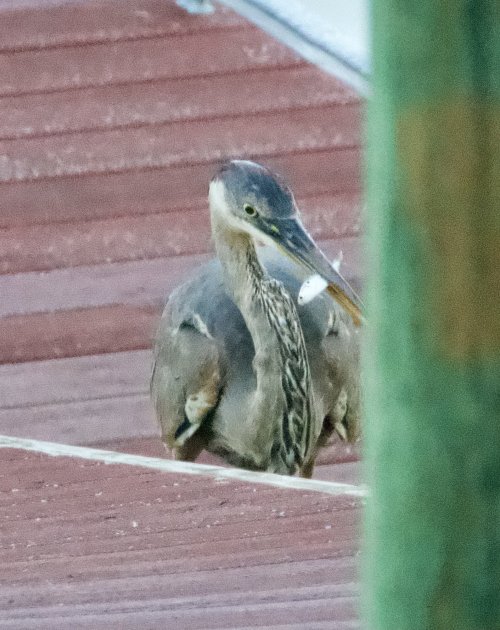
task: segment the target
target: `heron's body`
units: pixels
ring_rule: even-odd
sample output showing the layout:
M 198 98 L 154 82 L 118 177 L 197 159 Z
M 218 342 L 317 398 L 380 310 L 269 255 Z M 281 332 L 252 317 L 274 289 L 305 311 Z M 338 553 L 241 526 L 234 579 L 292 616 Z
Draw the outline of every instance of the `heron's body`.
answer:
M 359 428 L 359 364 L 358 331 L 340 305 L 324 293 L 305 306 L 296 305 L 300 286 L 308 274 L 282 256 L 263 249 L 258 254 L 251 235 L 234 226 L 228 228 L 217 208 L 218 200 L 212 195 L 212 228 L 219 258 L 200 269 L 195 277 L 175 290 L 168 300 L 157 336 L 152 384 L 152 394 L 164 441 L 180 459 L 194 460 L 203 449 L 220 455 L 232 464 L 247 468 L 292 474 L 298 469 L 308 477 L 311 473 L 318 447 L 324 444 L 335 427 L 345 438 L 356 439 Z

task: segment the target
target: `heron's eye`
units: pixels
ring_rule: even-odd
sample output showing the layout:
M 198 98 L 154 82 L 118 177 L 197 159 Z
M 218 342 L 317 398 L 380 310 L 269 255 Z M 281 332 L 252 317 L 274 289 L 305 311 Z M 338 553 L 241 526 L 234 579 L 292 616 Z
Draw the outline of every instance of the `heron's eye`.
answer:
M 247 215 L 250 216 L 254 217 L 258 214 L 255 208 L 252 206 L 248 204 L 245 204 L 244 206 L 244 210 Z

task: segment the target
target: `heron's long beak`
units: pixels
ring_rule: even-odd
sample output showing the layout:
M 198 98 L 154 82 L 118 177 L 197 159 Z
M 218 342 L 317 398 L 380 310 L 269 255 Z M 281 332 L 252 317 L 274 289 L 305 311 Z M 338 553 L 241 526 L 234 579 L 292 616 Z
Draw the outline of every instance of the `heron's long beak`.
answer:
M 273 220 L 261 219 L 259 227 L 284 253 L 312 272 L 321 276 L 328 284 L 327 291 L 350 315 L 355 325 L 359 326 L 363 320 L 362 309 L 362 302 L 356 293 L 346 280 L 332 266 L 326 257 L 306 231 L 299 219 L 289 219 Z

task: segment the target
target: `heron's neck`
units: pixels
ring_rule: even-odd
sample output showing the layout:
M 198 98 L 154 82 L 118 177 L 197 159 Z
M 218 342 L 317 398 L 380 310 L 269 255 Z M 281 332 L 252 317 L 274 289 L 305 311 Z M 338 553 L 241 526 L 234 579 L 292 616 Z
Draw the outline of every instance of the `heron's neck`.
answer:
M 225 282 L 246 323 L 254 342 L 256 354 L 271 352 L 270 345 L 276 350 L 277 340 L 274 335 L 270 334 L 269 327 L 265 314 L 255 298 L 255 289 L 266 278 L 266 274 L 259 262 L 253 241 L 249 236 L 222 228 L 212 220 L 214 241 L 217 254 L 222 266 Z
M 257 377 L 256 402 L 256 416 L 282 419 L 282 439 L 276 446 L 275 458 L 278 462 L 275 472 L 294 471 L 295 464 L 301 465 L 308 455 L 312 442 L 313 423 L 312 418 L 312 385 L 306 349 L 298 314 L 292 299 L 280 283 L 268 277 L 259 262 L 253 242 L 247 235 L 217 229 L 215 224 L 214 238 L 217 253 L 222 265 L 225 280 L 252 336 L 255 350 L 254 369 Z

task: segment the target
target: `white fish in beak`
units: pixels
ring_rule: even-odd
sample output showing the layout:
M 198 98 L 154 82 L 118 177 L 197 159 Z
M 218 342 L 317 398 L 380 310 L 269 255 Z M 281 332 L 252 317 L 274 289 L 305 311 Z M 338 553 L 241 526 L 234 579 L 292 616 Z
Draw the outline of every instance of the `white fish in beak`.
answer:
M 298 297 L 298 304 L 303 305 L 308 304 L 328 286 L 328 284 L 323 277 L 317 274 L 313 274 L 307 278 L 301 286 Z
M 298 301 L 299 305 L 306 305 L 321 293 L 328 285 L 327 281 L 323 277 L 318 274 L 313 274 L 307 278 L 301 286 L 298 296 Z M 341 250 L 336 259 L 332 262 L 332 266 L 337 273 L 339 272 L 341 263 L 343 258 L 343 254 Z

